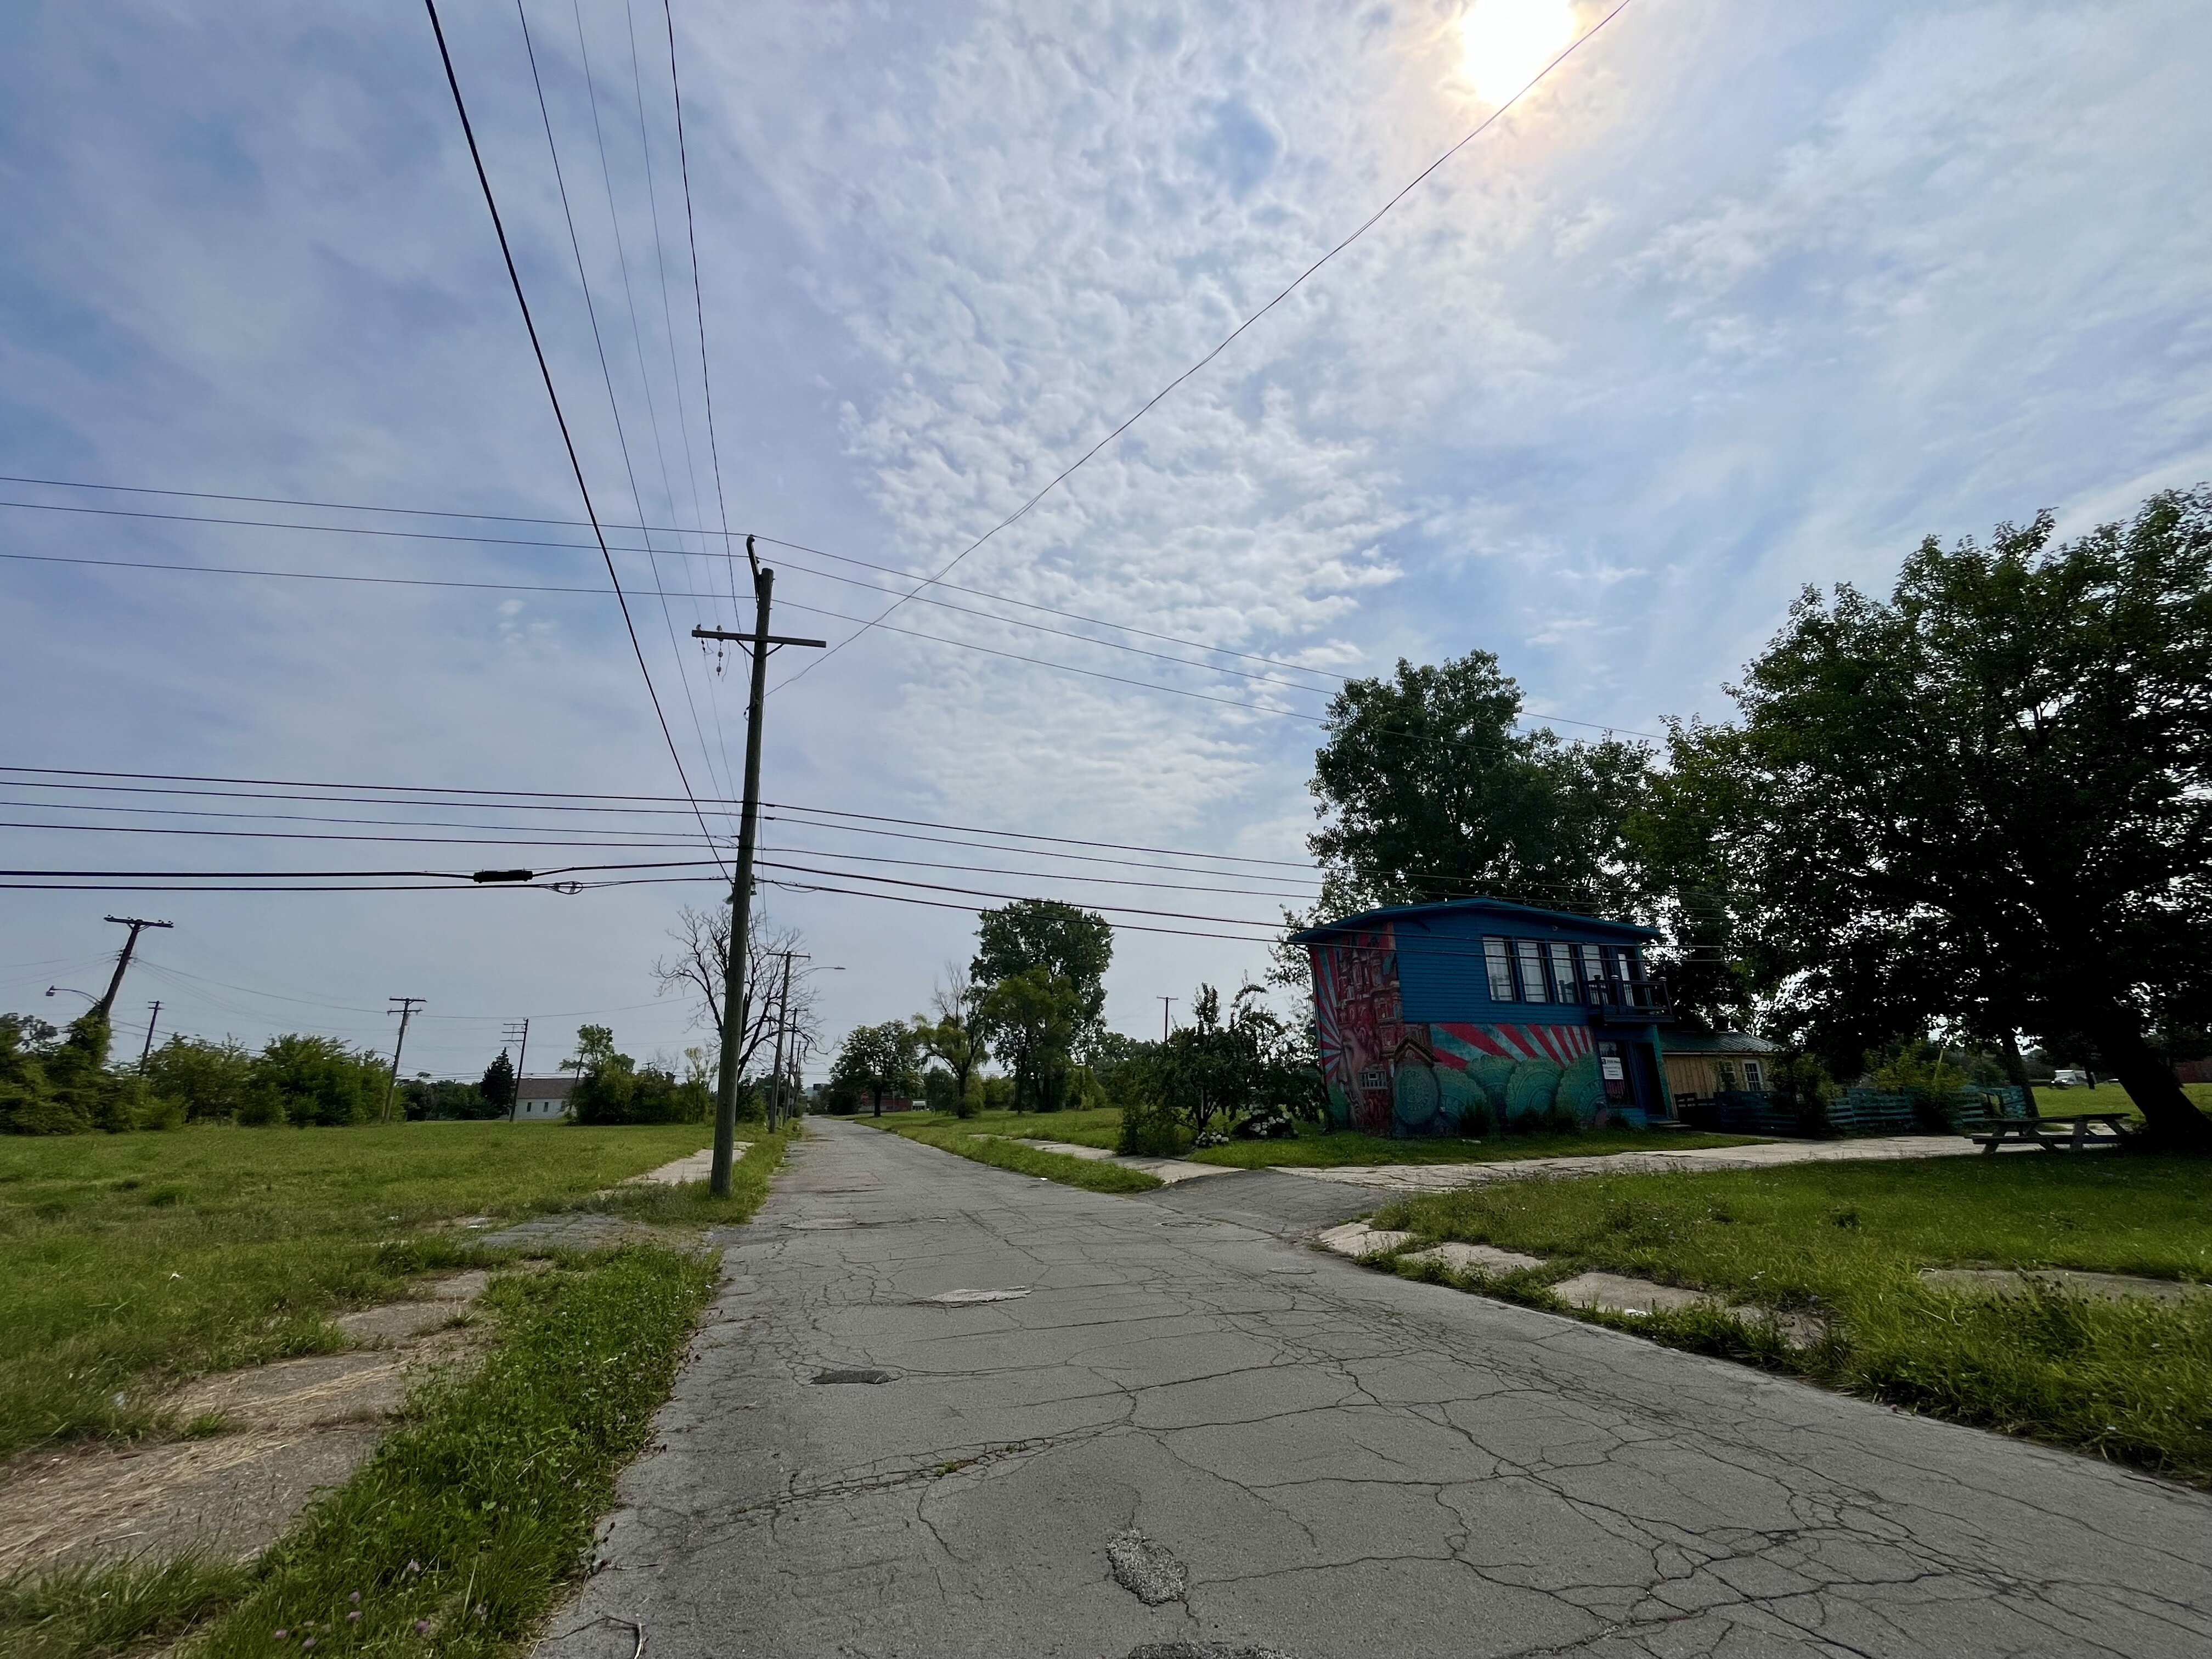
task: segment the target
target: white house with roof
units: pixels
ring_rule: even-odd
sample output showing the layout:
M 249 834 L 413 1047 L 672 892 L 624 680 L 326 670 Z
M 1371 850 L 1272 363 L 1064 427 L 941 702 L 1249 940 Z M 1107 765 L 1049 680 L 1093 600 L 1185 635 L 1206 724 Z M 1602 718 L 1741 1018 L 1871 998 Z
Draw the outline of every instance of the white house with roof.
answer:
M 553 1077 L 526 1077 L 517 1079 L 514 1118 L 517 1121 L 551 1121 L 567 1118 L 570 1109 L 570 1097 L 578 1080 L 573 1074 Z

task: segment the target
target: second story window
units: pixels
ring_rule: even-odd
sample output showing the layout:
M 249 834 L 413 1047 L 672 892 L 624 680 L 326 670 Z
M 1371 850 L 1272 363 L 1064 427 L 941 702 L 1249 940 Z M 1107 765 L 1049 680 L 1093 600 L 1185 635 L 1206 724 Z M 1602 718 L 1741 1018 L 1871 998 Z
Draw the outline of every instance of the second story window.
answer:
M 1511 1002 L 1516 1000 L 1508 941 L 1502 938 L 1490 936 L 1483 939 L 1490 998 L 1494 1002 Z
M 1519 967 L 1522 1000 L 1531 1002 L 1542 1002 L 1549 1000 L 1542 947 L 1539 942 L 1531 940 L 1516 941 L 1517 963 Z
M 1580 1002 L 1583 998 L 1571 946 L 1562 943 L 1552 943 L 1547 947 L 1548 960 L 1554 991 L 1554 1000 L 1564 1002 Z

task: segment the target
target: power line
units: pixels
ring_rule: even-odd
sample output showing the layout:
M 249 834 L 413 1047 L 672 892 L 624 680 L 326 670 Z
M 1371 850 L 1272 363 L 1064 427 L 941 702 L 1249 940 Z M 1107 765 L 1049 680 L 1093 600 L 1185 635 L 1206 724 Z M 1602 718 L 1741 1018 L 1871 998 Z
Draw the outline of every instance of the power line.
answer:
M 523 0 L 514 1 L 566 226 L 597 356 L 599 363 L 630 493 L 641 526 L 647 516 L 636 475 L 598 319 L 597 312 L 565 184 L 565 178 L 554 136 Z M 599 145 L 610 213 L 623 271 L 641 379 L 653 428 L 656 448 L 659 442 L 656 414 L 653 409 L 649 377 L 646 376 L 641 341 L 638 335 L 634 292 L 630 288 L 618 216 L 615 212 L 611 173 L 606 168 L 603 137 Z M 726 767 L 723 781 L 714 780 L 712 757 L 708 750 L 672 619 L 665 596 L 659 599 L 677 672 L 711 781 L 726 791 Z M 598 129 L 598 105 L 579 9 L 576 19 L 586 86 L 592 112 L 595 134 Z M 663 584 L 649 532 L 643 536 L 648 564 L 653 572 L 654 592 L 661 591 Z M 664 452 L 662 462 L 665 490 L 667 478 Z M 670 506 L 673 506 L 672 492 L 669 492 Z
M 579 490 L 618 603 L 629 641 L 679 781 L 704 834 L 710 834 L 690 785 L 639 642 L 629 608 L 599 519 L 515 264 L 471 122 L 434 1 L 424 0 L 445 72 L 487 208 L 495 227 L 502 257 Z
M 1023 518 L 1048 495 L 1187 381 L 1221 355 L 1232 343 L 1361 236 L 1428 178 L 1506 113 L 1550 73 L 1624 11 L 1632 0 L 1620 0 L 1595 24 L 1553 57 L 1532 79 L 1428 166 L 1342 240 L 1311 264 L 1269 301 L 1241 322 L 1215 346 L 1139 407 L 1006 518 L 957 554 L 924 586 L 933 584 L 1000 532 Z M 830 647 L 787 679 L 778 690 L 793 684 L 873 627 L 878 626 L 905 601 L 902 599 L 851 635 Z

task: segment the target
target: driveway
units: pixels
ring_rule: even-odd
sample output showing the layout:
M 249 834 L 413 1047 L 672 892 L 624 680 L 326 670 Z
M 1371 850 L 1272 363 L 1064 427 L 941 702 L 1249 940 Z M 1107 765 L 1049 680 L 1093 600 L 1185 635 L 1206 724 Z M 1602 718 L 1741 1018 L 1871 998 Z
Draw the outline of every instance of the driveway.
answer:
M 538 1650 L 551 1659 L 685 1656 L 931 1659 L 1359 1659 L 1498 1655 L 2199 1656 L 2212 1650 L 2212 1498 L 2081 1458 L 1881 1408 L 1574 1322 L 1362 1270 L 1285 1237 L 1334 1215 L 1283 1212 L 1351 1189 L 1266 1174 L 1117 1199 L 1011 1175 L 860 1126 L 819 1121 L 753 1226 L 730 1234 L 725 1288 L 648 1455 L 629 1473 L 594 1574 Z M 1025 1291 L 1016 1299 L 933 1304 L 951 1291 Z

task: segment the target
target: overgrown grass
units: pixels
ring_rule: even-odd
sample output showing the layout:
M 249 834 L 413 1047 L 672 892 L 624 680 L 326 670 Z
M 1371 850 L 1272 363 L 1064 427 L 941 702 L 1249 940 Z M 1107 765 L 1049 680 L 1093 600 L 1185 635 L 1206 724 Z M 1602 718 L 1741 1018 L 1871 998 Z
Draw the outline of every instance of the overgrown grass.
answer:
M 1792 1166 L 1775 1170 L 1519 1182 L 1412 1199 L 1385 1207 L 1375 1224 L 1546 1255 L 1548 1267 L 1499 1285 L 1506 1294 L 1545 1303 L 1544 1283 L 1595 1267 L 1700 1289 L 1751 1307 L 1818 1316 L 1829 1334 L 1802 1352 L 1710 1309 L 1651 1316 L 1634 1326 L 1662 1341 L 1786 1369 L 1893 1404 L 2073 1447 L 2203 1482 L 2212 1482 L 2212 1297 L 2174 1305 L 2141 1298 L 2112 1303 L 2057 1292 L 2006 1297 L 1936 1288 L 1919 1279 L 1921 1267 L 1957 1265 L 2073 1268 L 2212 1282 L 2212 1166 L 2198 1159 L 2013 1155 L 2000 1158 Z
M 615 1474 L 642 1447 L 717 1274 L 711 1259 L 662 1249 L 630 1249 L 548 1273 L 497 1279 L 485 1297 L 500 1319 L 500 1340 L 476 1374 L 425 1385 L 410 1402 L 408 1419 L 344 1487 L 314 1506 L 302 1524 L 264 1557 L 253 1592 L 189 1646 L 194 1659 L 225 1659 L 302 1650 L 311 1637 L 319 1653 L 495 1655 L 531 1632 L 566 1581 L 583 1569 L 595 1519 L 613 1504 Z
M 0 1652 L 13 1659 L 94 1659 L 176 1638 L 209 1614 L 240 1600 L 252 1583 L 249 1570 L 235 1564 L 194 1558 L 179 1558 L 155 1565 L 120 1564 L 21 1575 L 0 1584 Z
M 913 1112 L 869 1121 L 882 1127 L 953 1127 L 963 1133 L 1037 1139 L 1111 1150 L 1117 1146 L 1121 1121 L 1118 1109 L 1106 1108 L 1047 1113 L 1000 1111 L 981 1112 L 965 1120 L 946 1113 Z
M 865 1121 L 918 1142 L 1003 1169 L 1101 1193 L 1125 1194 L 1153 1189 L 1164 1184 L 1152 1175 L 1106 1160 L 1088 1159 L 1042 1151 L 1018 1141 L 973 1132 L 969 1127 L 979 1120 L 957 1121 L 921 1114 L 902 1114 Z M 1046 1114 L 1047 1121 L 1076 1114 Z M 1036 1115 L 1021 1115 L 1030 1124 L 1037 1121 Z
M 1542 1158 L 1595 1156 L 1622 1152 L 1677 1150 L 1759 1144 L 1759 1137 L 1681 1131 L 1607 1129 L 1562 1134 L 1495 1133 L 1480 1139 L 1382 1137 L 1349 1130 L 1326 1132 L 1311 1124 L 1300 1124 L 1295 1139 L 1239 1140 L 1186 1154 L 1194 1161 L 1239 1168 L 1326 1167 L 1376 1164 L 1428 1164 L 1504 1162 Z
M 473 1232 L 436 1229 L 456 1217 L 510 1218 L 587 1200 L 593 1192 L 699 1148 L 709 1133 L 703 1125 L 603 1128 L 494 1123 L 418 1123 L 331 1130 L 198 1128 L 163 1134 L 0 1139 L 0 1457 L 33 1443 L 77 1436 L 143 1433 L 155 1425 L 154 1394 L 180 1376 L 333 1346 L 331 1312 L 390 1297 L 413 1273 L 476 1261 Z

